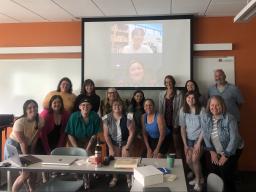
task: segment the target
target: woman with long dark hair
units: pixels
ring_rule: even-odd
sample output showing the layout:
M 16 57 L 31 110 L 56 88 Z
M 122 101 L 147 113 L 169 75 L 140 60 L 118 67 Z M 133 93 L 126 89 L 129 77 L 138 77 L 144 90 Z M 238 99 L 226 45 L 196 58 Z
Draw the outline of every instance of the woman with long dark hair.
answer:
M 81 94 L 77 96 L 76 101 L 75 99 L 74 110 L 72 111 L 79 111 L 79 105 L 80 101 L 86 98 L 90 100 L 92 103 L 92 108 L 91 110 L 96 112 L 97 113 L 99 109 L 100 103 L 100 97 L 96 94 L 95 89 L 95 85 L 92 79 L 86 79 L 83 84 L 82 88 L 81 89 Z
M 142 132 L 141 116 L 145 113 L 143 105 L 145 99 L 144 94 L 142 90 L 136 90 L 135 92 L 134 90 L 133 96 L 131 100 L 131 102 L 128 108 L 128 112 L 133 113 L 133 118 L 135 122 L 135 136 L 131 152 L 131 156 L 137 157 L 141 156 L 145 148 L 145 145 L 143 141 Z
M 202 183 L 204 182 L 201 168 L 200 159 L 203 151 L 202 146 L 203 134 L 201 124 L 201 117 L 205 111 L 203 107 L 201 107 L 197 92 L 190 91 L 185 94 L 185 101 L 180 111 L 179 118 L 179 122 L 181 129 L 181 134 L 184 146 L 184 151 L 187 164 L 192 171 L 195 175 L 195 179 L 190 181 L 189 184 L 194 186 L 195 191 L 202 191 Z
M 6 141 L 5 148 L 5 153 L 4 155 L 5 159 L 8 159 L 10 155 L 11 155 L 6 146 L 8 144 L 14 146 L 17 150 L 19 154 L 33 154 L 35 150 L 36 144 L 38 139 L 38 135 L 40 131 L 43 126 L 43 120 L 39 117 L 38 112 L 38 106 L 37 102 L 31 99 L 25 102 L 23 106 L 23 115 L 16 120 L 13 127 L 12 131 L 9 137 Z M 30 173 L 25 171 L 22 171 L 15 181 L 12 187 L 12 191 L 14 192 L 19 191 L 20 187 L 21 188 L 25 181 L 28 181 L 29 190 L 32 191 L 32 186 L 28 179 L 29 179 L 30 175 Z
M 42 144 L 44 152 L 44 154 L 50 154 L 52 150 L 56 148 L 57 147 L 64 147 L 66 142 L 66 136 L 65 129 L 70 113 L 65 110 L 62 97 L 59 95 L 54 95 L 50 100 L 48 109 L 44 109 L 40 114 L 40 117 L 44 118 L 45 124 L 40 133 L 40 140 Z

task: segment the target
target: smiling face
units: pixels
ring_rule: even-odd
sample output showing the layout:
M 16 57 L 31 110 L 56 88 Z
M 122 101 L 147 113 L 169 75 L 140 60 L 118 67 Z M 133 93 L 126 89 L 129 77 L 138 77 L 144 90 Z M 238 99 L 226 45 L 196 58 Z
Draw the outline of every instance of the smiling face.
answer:
M 92 84 L 88 84 L 86 85 L 85 86 L 85 91 L 87 95 L 91 95 L 92 94 L 94 90 L 94 86 Z
M 136 82 L 139 82 L 143 80 L 144 76 L 144 68 L 141 63 L 137 62 L 133 63 L 132 63 L 129 68 L 129 73 L 130 79 Z
M 225 84 L 226 77 L 225 73 L 221 70 L 216 70 L 214 74 L 215 82 L 218 84 Z
M 55 111 L 60 111 L 62 106 L 61 100 L 59 98 L 55 98 L 57 99 L 54 99 L 51 105 L 52 110 Z
M 144 37 L 145 33 L 143 29 L 137 28 L 132 32 L 132 34 L 133 48 L 135 49 L 139 49 L 141 46 L 144 40 Z
M 80 110 L 83 116 L 89 114 L 90 111 L 92 107 L 90 103 L 86 102 L 84 102 L 80 104 L 79 107 Z
M 188 92 L 191 91 L 195 91 L 195 84 L 191 81 L 189 81 L 186 86 L 186 88 Z
M 187 104 L 191 107 L 195 105 L 196 103 L 195 96 L 192 94 L 191 94 L 187 96 L 186 99 Z
M 144 104 L 144 109 L 147 114 L 151 114 L 154 113 L 154 105 L 152 101 L 150 100 L 146 100 Z
M 168 89 L 173 89 L 174 87 L 172 80 L 169 78 L 165 78 L 164 83 L 165 87 Z
M 137 92 L 134 96 L 134 101 L 135 99 L 136 103 L 140 103 L 141 102 L 143 98 L 143 94 L 141 92 Z
M 71 86 L 69 82 L 65 80 L 63 80 L 60 85 L 60 91 L 63 92 L 69 92 L 70 86 Z
M 123 109 L 123 107 L 121 103 L 122 102 L 116 101 L 114 101 L 112 105 L 112 109 L 113 113 L 117 114 L 121 114 Z
M 37 116 L 38 112 L 38 108 L 36 104 L 32 102 L 28 104 L 26 110 L 26 115 L 28 119 L 33 119 Z
M 211 112 L 213 116 L 217 116 L 221 115 L 223 111 L 221 103 L 215 98 L 211 98 L 209 105 L 210 112 Z

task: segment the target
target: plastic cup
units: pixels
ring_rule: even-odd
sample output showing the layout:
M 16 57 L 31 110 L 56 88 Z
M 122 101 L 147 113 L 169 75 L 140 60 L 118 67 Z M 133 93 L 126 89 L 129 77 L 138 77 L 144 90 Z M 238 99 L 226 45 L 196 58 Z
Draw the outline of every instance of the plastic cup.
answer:
M 167 155 L 167 168 L 172 169 L 174 168 L 175 156 L 177 156 L 173 153 L 171 153 Z

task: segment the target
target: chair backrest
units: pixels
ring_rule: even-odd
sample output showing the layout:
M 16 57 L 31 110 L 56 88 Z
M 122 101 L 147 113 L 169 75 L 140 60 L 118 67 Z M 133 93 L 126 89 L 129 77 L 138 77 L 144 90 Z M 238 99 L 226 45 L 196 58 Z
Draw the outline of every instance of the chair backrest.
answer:
M 58 147 L 60 148 L 55 148 L 55 149 L 51 151 L 51 155 L 59 155 L 74 156 L 87 156 L 88 158 L 88 154 L 85 149 L 77 147 Z
M 224 190 L 224 184 L 222 178 L 221 178 L 217 175 L 213 173 L 210 173 L 207 178 L 207 192 L 223 192 Z

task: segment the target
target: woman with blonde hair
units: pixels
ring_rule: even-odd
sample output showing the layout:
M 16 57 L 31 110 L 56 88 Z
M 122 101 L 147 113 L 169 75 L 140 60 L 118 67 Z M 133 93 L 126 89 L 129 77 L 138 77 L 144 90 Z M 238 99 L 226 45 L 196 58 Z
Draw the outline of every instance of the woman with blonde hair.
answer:
M 112 104 L 112 112 L 106 115 L 102 118 L 103 120 L 103 124 L 104 136 L 108 147 L 108 151 L 110 156 L 119 157 L 129 157 L 132 143 L 135 133 L 135 127 L 134 123 L 133 116 L 129 113 L 126 115 L 123 110 L 123 105 L 122 101 L 118 100 L 114 100 Z M 110 188 L 116 186 L 117 182 L 117 175 L 114 174 L 112 179 L 109 184 Z M 131 179 L 129 175 L 127 175 L 127 182 L 129 189 L 131 186 Z
M 227 109 L 224 101 L 222 97 L 217 95 L 214 95 L 209 98 L 206 111 L 206 115 L 203 116 L 202 120 L 203 136 L 207 151 L 209 151 L 210 157 L 210 168 L 209 172 L 213 172 L 219 175 L 223 179 L 224 183 L 224 187 L 226 192 L 236 192 L 235 181 L 235 175 L 237 167 L 237 164 L 244 146 L 244 143 L 239 133 L 237 122 L 234 116 L 227 112 Z
M 112 111 L 112 107 L 113 101 L 118 100 L 122 101 L 123 104 L 123 102 L 119 94 L 116 89 L 117 88 L 110 87 L 112 88 L 108 88 L 106 92 L 105 97 L 101 102 L 100 107 L 100 115 L 103 116 L 111 112 Z M 124 106 L 123 106 L 124 108 L 126 107 Z

